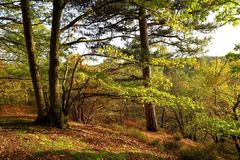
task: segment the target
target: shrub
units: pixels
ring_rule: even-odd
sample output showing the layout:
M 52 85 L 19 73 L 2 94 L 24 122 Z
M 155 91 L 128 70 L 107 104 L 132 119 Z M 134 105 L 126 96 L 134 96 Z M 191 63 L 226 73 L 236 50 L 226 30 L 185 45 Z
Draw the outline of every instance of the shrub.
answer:
M 112 125 L 112 127 L 113 129 L 118 131 L 124 134 L 138 139 L 142 141 L 147 141 L 147 139 L 145 135 L 139 130 L 134 128 L 130 128 L 119 125 Z
M 178 141 L 182 139 L 183 137 L 183 136 L 180 132 L 176 132 L 173 136 L 174 136 L 174 139 Z
M 161 144 L 160 143 L 158 139 L 151 141 L 150 145 L 155 147 L 159 149 L 161 150 L 159 151 L 164 151 L 165 149 L 165 147 Z
M 198 147 L 196 148 L 188 149 L 180 151 L 180 160 L 215 160 L 217 159 L 216 152 L 206 147 Z
M 239 159 L 237 150 L 236 149 L 233 143 L 227 142 L 227 141 L 225 142 L 217 143 L 213 144 L 213 145 L 215 149 L 218 153 L 219 156 L 225 159 L 228 159 L 235 160 Z
M 164 142 L 164 147 L 169 150 L 176 150 L 180 148 L 179 142 L 178 144 L 177 142 L 172 140 L 169 140 Z
M 146 136 L 140 131 L 136 129 L 132 128 L 128 128 L 126 131 L 126 134 L 130 136 L 134 137 L 140 140 L 145 141 L 147 140 Z

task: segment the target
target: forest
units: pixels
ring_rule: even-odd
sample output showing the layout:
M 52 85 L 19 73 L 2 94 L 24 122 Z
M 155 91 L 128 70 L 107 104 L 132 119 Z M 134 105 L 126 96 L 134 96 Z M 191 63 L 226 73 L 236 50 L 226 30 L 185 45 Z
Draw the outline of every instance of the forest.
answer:
M 234 49 L 223 56 L 209 56 L 208 53 L 214 31 L 226 25 L 239 26 L 240 20 L 240 0 L 50 0 L 0 0 L 0 159 L 7 160 L 41 159 L 120 160 L 160 160 L 164 159 L 175 160 L 238 160 L 240 156 L 240 42 L 235 44 Z

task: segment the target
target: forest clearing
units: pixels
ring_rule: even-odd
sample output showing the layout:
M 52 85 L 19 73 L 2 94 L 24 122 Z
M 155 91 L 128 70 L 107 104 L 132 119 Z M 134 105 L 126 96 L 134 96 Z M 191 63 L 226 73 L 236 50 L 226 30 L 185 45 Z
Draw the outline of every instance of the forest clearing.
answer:
M 229 31 L 224 31 L 223 35 L 228 36 L 234 27 L 240 27 L 240 0 L 100 0 L 0 0 L 0 159 L 49 159 L 138 160 L 159 160 L 164 159 L 175 160 L 238 160 L 240 156 L 240 44 L 236 37 L 225 38 L 218 38 L 218 44 L 214 47 L 224 50 L 223 54 L 216 51 L 215 56 L 210 56 L 209 51 L 211 43 L 217 42 L 214 33 L 223 27 L 230 26 Z

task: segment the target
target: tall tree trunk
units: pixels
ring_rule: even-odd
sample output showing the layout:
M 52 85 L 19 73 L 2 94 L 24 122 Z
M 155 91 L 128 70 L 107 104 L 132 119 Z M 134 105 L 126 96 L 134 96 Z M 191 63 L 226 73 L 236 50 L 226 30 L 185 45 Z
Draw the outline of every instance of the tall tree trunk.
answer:
M 139 23 L 140 31 L 141 49 L 141 54 L 142 62 L 145 63 L 149 62 L 150 58 L 149 46 L 148 37 L 148 26 L 146 16 L 146 10 L 142 7 L 140 7 L 139 12 Z M 156 132 L 158 130 L 157 128 L 157 124 L 155 108 L 152 104 L 153 103 L 145 103 L 144 105 L 145 109 L 146 123 L 147 132 L 148 131 Z M 142 71 L 143 80 L 145 81 L 145 87 L 149 87 L 149 82 L 151 78 L 151 69 L 149 65 L 145 65 Z
M 59 57 L 60 37 L 60 29 L 61 17 L 63 6 L 63 1 L 61 0 L 53 0 L 53 6 L 52 21 L 52 25 L 50 43 L 50 55 L 49 76 L 49 80 L 50 100 L 50 107 L 48 115 L 51 123 L 54 126 L 62 128 L 65 128 L 67 124 L 67 120 L 63 114 L 61 104 L 60 92 L 59 75 Z
M 36 122 L 42 123 L 41 122 L 46 114 L 45 109 L 45 104 L 41 81 L 41 79 L 38 68 L 38 64 L 36 56 L 36 51 L 35 44 L 33 36 L 33 32 L 31 20 L 30 5 L 29 0 L 21 0 L 21 6 L 23 22 L 24 32 L 26 47 L 27 48 L 28 60 L 30 69 L 31 77 L 35 95 L 36 105 L 37 103 L 38 115 Z
M 164 110 L 162 110 L 161 119 L 161 124 L 160 128 L 162 128 L 163 130 L 164 126 L 165 112 L 166 111 L 165 107 L 161 108 Z

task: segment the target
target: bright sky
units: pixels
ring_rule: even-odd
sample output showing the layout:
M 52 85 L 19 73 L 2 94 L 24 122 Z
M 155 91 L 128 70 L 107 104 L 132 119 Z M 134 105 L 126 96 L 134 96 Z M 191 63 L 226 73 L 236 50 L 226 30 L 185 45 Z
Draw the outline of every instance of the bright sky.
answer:
M 207 54 L 207 55 L 214 56 L 222 56 L 228 53 L 229 51 L 233 51 L 234 47 L 236 43 L 240 43 L 240 26 L 234 27 L 230 25 L 226 25 L 216 30 L 215 35 L 213 32 L 213 38 L 212 42 L 209 46 L 209 51 Z
M 240 26 L 234 27 L 231 25 L 226 25 L 216 30 L 212 35 L 213 38 L 211 43 L 209 46 L 209 52 L 205 55 L 214 56 L 223 56 L 227 54 L 229 52 L 234 50 L 234 48 L 235 44 L 240 43 Z M 86 52 L 86 49 L 84 45 L 81 45 L 78 50 L 82 52 Z

